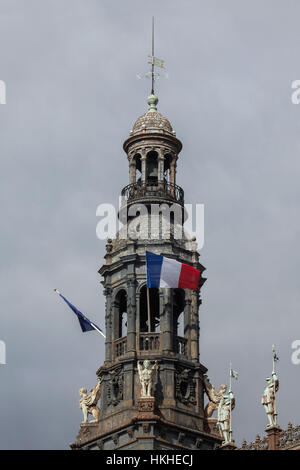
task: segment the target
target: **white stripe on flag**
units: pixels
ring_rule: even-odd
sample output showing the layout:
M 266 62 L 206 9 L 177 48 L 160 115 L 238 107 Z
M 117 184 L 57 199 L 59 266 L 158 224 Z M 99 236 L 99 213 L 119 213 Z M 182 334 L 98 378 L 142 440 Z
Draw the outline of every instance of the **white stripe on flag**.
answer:
M 174 288 L 178 287 L 179 280 L 181 269 L 181 263 L 175 260 L 169 258 L 163 257 L 162 268 L 161 267 L 160 287 L 165 288 Z

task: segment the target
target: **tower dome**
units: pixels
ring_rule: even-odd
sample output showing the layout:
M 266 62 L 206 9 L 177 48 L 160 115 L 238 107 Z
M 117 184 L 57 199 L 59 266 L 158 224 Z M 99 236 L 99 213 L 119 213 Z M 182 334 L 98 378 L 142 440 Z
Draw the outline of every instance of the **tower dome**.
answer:
M 168 119 L 157 111 L 157 106 L 158 100 L 157 95 L 151 94 L 147 101 L 149 105 L 148 111 L 137 119 L 135 123 L 131 132 L 131 135 L 142 134 L 146 132 L 165 133 L 176 135 Z

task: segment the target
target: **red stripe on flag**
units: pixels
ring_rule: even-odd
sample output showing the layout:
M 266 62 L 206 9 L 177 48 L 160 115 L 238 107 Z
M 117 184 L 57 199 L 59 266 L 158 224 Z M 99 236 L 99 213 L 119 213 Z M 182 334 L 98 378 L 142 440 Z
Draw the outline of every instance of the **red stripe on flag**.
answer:
M 200 275 L 200 271 L 195 268 L 191 266 L 186 264 L 182 264 L 181 269 L 178 286 L 180 288 L 185 288 L 190 289 L 197 290 L 199 283 Z

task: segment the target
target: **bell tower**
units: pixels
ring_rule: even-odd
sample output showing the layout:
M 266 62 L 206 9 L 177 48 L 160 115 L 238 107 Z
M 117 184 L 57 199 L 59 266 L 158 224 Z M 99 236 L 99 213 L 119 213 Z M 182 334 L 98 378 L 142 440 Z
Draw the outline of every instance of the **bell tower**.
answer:
M 220 445 L 222 440 L 214 425 L 215 421 L 204 416 L 204 375 L 207 369 L 200 363 L 199 350 L 199 324 L 200 290 L 205 280 L 201 275 L 198 290 L 181 289 L 153 288 L 147 292 L 146 277 L 146 250 L 192 266 L 203 272 L 205 268 L 200 264 L 196 241 L 183 230 L 183 223 L 187 216 L 184 207 L 184 190 L 176 183 L 176 167 L 182 145 L 168 119 L 157 111 L 158 98 L 152 93 L 148 99 L 148 111 L 137 119 L 123 147 L 129 162 L 129 184 L 123 188 L 119 218 L 124 224 L 113 240 L 109 239 L 106 245 L 105 264 L 99 269 L 106 299 L 105 322 L 106 329 L 105 362 L 96 372 L 101 384 L 100 415 L 99 422 L 82 424 L 76 441 L 70 446 L 74 449 L 102 449 L 106 450 L 153 449 L 213 449 Z M 152 397 L 142 398 L 139 369 L 146 360 L 152 369 Z

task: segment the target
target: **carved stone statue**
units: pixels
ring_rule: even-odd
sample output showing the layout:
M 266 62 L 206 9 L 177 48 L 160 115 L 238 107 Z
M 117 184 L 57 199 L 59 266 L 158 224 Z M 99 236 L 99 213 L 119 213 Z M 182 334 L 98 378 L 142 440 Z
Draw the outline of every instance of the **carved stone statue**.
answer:
M 158 363 L 156 360 L 152 368 L 149 360 L 144 360 L 142 364 L 142 361 L 138 361 L 138 369 L 139 377 L 141 385 L 141 398 L 147 398 L 152 396 L 153 378 L 154 373 L 158 368 Z
M 226 444 L 231 441 L 230 425 L 231 413 L 235 406 L 235 399 L 233 393 L 230 391 L 228 395 L 223 395 L 218 405 L 218 420 L 217 424 L 222 432 L 224 441 L 223 443 Z
M 95 418 L 89 422 L 98 422 L 99 418 L 100 410 L 97 404 L 100 398 L 101 393 L 100 388 L 101 382 L 101 378 L 95 387 L 92 388 L 89 394 L 87 394 L 87 388 L 80 388 L 79 392 L 81 397 L 79 402 L 81 410 L 82 410 L 84 419 L 82 423 L 88 423 L 88 415 L 91 414 Z
M 276 425 L 277 416 L 275 403 L 276 399 L 276 393 L 279 389 L 279 381 L 277 376 L 275 372 L 273 372 L 271 377 L 267 377 L 267 385 L 262 396 L 262 404 L 264 407 L 269 421 L 268 426 L 272 426 Z
M 212 417 L 213 413 L 217 408 L 227 389 L 227 386 L 223 384 L 219 386 L 219 391 L 216 391 L 215 388 L 210 382 L 207 376 L 205 374 L 204 376 L 204 385 L 206 393 L 209 399 L 209 403 L 207 405 L 205 409 L 205 417 L 208 418 Z

